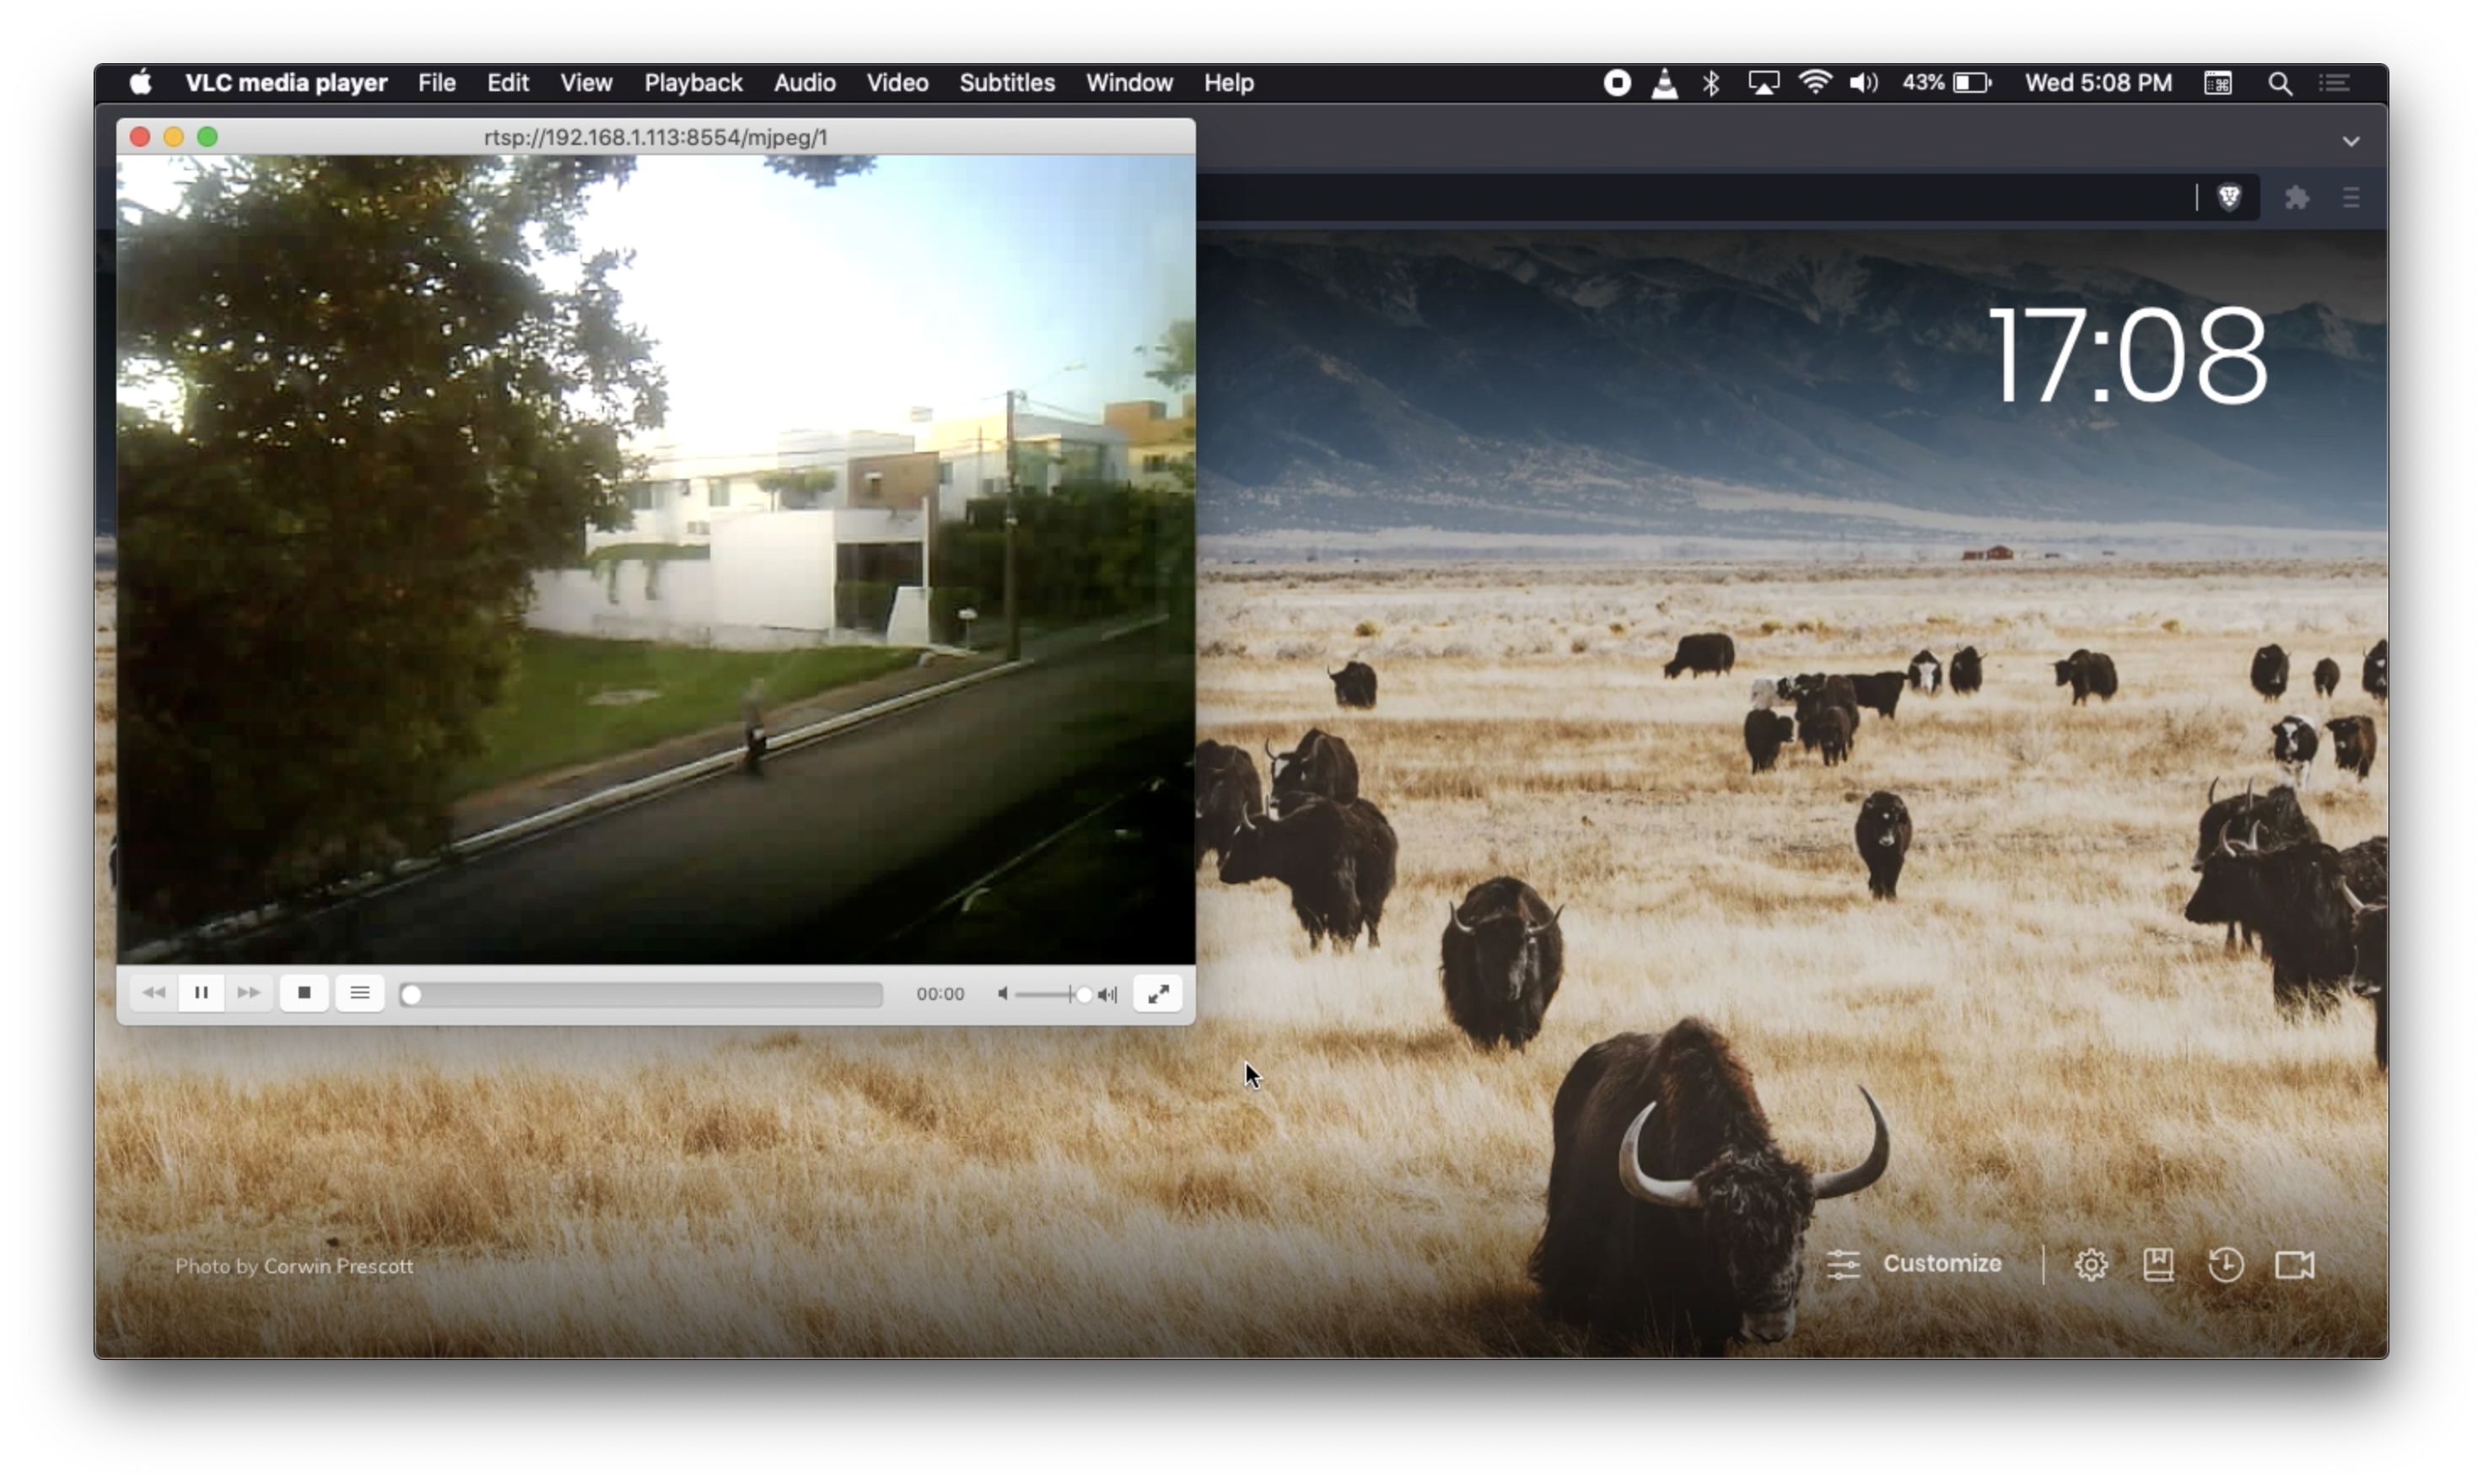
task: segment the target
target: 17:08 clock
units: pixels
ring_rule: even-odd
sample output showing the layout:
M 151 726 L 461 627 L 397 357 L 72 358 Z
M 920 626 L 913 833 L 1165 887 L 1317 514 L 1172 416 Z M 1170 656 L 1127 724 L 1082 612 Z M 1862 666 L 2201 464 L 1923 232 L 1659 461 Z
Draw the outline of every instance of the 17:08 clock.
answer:
M 2229 406 L 2252 403 L 2267 389 L 2268 369 L 2256 354 L 2266 334 L 2260 315 L 2247 307 L 2224 306 L 2207 313 L 2198 331 L 2207 353 L 2197 367 L 2198 389 L 2211 401 Z M 2128 396 L 2143 403 L 2161 403 L 2174 397 L 2183 386 L 2187 358 L 2186 335 L 2179 320 L 2168 309 L 2152 306 L 2138 308 L 2123 321 L 2118 336 L 2121 384 Z M 2076 307 L 1994 308 L 1988 313 L 2002 324 L 2002 401 L 2016 400 L 2016 343 L 2017 318 L 2021 312 L 2028 320 L 2056 319 L 2069 322 L 2041 401 L 2051 403 L 2076 348 L 2080 345 L 2089 311 Z M 2150 322 L 2160 323 L 2171 352 L 2171 375 L 2160 386 L 2141 386 L 2131 356 L 2141 329 Z M 2247 390 L 2235 393 L 2219 390 L 2210 376 L 2217 363 L 2230 360 L 2248 365 L 2252 379 Z M 2248 342 L 2231 346 L 2219 342 L 2219 326 L 2229 319 L 2247 322 Z M 2094 345 L 2111 345 L 2114 331 L 2099 329 L 2093 332 Z M 2111 400 L 2109 388 L 2096 387 L 2093 400 L 2104 404 Z M 2229 339 L 2238 331 L 2221 331 Z

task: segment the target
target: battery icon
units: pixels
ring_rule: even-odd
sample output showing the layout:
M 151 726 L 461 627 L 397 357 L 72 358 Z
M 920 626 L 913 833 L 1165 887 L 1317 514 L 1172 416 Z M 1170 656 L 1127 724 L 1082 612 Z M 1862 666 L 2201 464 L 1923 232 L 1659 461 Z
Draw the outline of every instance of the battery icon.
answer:
M 1991 79 L 1989 73 L 1981 71 L 1957 71 L 1953 78 L 1953 92 L 1959 94 L 1975 94 L 1988 93 L 1991 88 Z

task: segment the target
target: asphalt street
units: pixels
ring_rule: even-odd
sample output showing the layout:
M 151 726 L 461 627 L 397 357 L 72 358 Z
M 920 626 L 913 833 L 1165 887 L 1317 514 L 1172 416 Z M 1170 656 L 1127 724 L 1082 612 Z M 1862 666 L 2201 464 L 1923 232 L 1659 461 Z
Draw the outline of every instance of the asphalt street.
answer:
M 1186 802 L 1192 703 L 1190 656 L 1159 627 L 1045 661 L 795 750 L 771 754 L 761 777 L 726 774 L 455 863 L 330 912 L 280 936 L 225 945 L 238 957 L 389 963 L 867 963 L 944 900 L 1084 814 L 1161 777 Z M 1190 922 L 1165 920 L 1164 897 L 1020 904 L 1045 930 L 989 949 L 996 961 L 1109 961 L 1189 956 Z M 1179 809 L 1143 814 L 1168 841 L 1073 831 L 1059 850 L 1124 850 L 1175 863 L 1179 902 L 1188 901 L 1187 825 Z

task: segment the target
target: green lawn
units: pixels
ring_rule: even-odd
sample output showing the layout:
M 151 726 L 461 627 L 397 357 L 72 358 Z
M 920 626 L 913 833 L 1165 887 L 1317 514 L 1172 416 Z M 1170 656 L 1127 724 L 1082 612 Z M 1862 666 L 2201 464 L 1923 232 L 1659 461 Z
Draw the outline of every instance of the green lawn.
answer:
M 676 736 L 738 726 L 741 692 L 753 677 L 762 677 L 770 713 L 791 702 L 914 664 L 917 650 L 857 646 L 764 652 L 742 652 L 529 632 L 508 691 L 483 721 L 485 750 L 457 780 L 458 792 L 467 794 L 509 781 L 629 751 Z M 654 696 L 624 704 L 590 704 L 596 695 L 654 691 Z

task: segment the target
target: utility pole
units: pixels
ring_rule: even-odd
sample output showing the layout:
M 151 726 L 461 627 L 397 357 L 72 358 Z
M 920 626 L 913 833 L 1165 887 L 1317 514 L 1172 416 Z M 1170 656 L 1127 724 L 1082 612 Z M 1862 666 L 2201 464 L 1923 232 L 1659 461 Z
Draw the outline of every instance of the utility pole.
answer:
M 1018 563 L 1017 466 L 1015 457 L 1014 420 L 1018 390 L 1006 391 L 1003 448 L 1005 485 L 1004 530 L 1003 615 L 1006 632 L 1006 659 L 1012 663 L 1021 659 L 1021 641 Z

